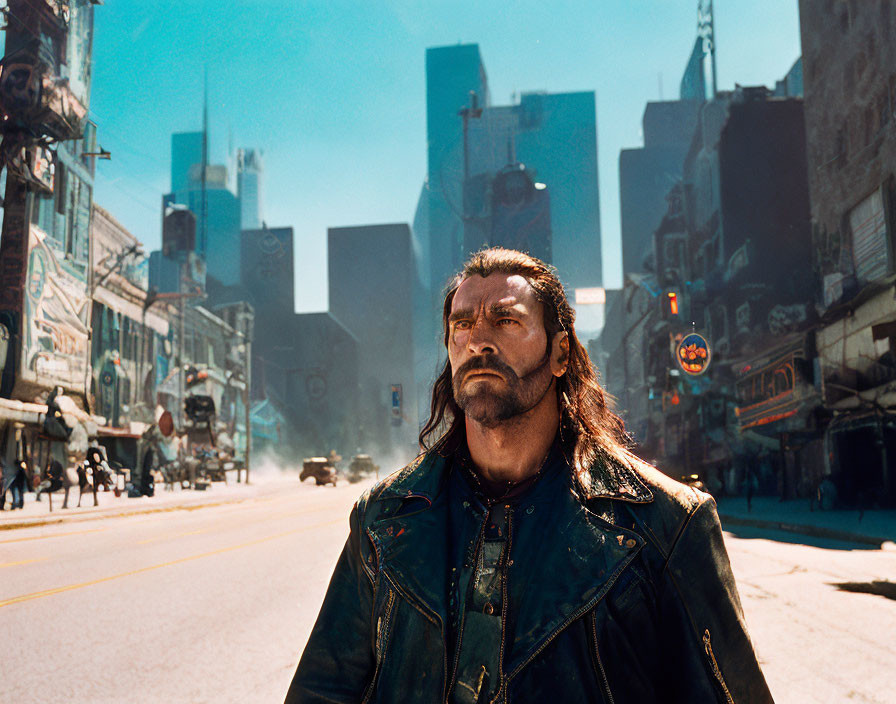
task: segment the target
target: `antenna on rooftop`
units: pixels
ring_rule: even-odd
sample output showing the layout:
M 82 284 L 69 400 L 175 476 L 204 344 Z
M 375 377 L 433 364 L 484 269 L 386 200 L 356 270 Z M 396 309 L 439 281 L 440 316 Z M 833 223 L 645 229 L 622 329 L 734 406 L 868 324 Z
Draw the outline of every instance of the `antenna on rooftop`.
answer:
M 712 91 L 711 99 L 715 99 L 717 92 L 717 81 L 716 48 L 714 21 L 713 0 L 699 0 L 698 5 L 698 36 L 703 37 L 705 50 L 709 52 L 711 57 Z

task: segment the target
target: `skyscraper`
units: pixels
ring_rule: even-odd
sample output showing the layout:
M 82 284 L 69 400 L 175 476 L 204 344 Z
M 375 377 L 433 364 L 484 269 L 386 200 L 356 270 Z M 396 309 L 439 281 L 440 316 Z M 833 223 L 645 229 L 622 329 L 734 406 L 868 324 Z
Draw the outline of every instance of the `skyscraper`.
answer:
M 263 152 L 255 149 L 239 149 L 236 154 L 237 186 L 237 195 L 240 201 L 241 213 L 241 229 L 246 230 L 262 228 L 263 216 L 263 196 L 262 192 L 263 178 Z
M 437 290 L 458 267 L 474 247 L 487 241 L 491 228 L 491 192 L 494 178 L 505 168 L 519 163 L 551 192 L 550 223 L 552 260 L 565 284 L 573 288 L 600 286 L 602 279 L 595 98 L 593 91 L 558 94 L 542 92 L 524 93 L 518 103 L 506 106 L 492 106 L 478 44 L 433 48 L 427 50 L 427 109 L 430 281 Z M 423 232 L 414 232 L 417 240 L 427 237 Z
M 186 206 L 197 217 L 196 252 L 206 259 L 208 275 L 224 285 L 234 285 L 240 281 L 240 259 L 241 202 L 228 186 L 227 169 L 224 165 L 206 164 L 203 171 L 203 159 L 207 160 L 207 145 L 203 146 L 204 132 L 172 134 L 172 169 L 171 176 L 172 192 L 164 196 L 164 206 L 177 204 Z
M 413 259 L 410 229 L 405 223 L 351 227 L 329 228 L 328 233 L 329 313 L 346 327 L 357 340 L 361 354 L 359 358 L 357 420 L 365 450 L 381 455 L 395 453 L 395 457 L 405 461 L 416 454 L 418 428 L 417 405 L 414 376 L 413 321 L 414 295 Z
M 459 45 L 426 49 L 428 170 L 414 222 L 414 251 L 419 263 L 418 284 L 426 290 L 430 318 L 439 325 L 442 288 L 470 254 L 484 244 L 509 244 L 526 241 L 532 254 L 549 257 L 559 271 L 561 281 L 571 289 L 600 287 L 602 276 L 595 95 L 592 91 L 557 94 L 542 92 L 524 93 L 518 102 L 503 106 L 493 106 L 478 44 Z M 417 338 L 418 387 L 428 388 L 440 364 L 441 349 L 429 342 L 438 336 L 431 327 Z M 532 178 L 535 196 L 510 203 L 495 201 L 495 184 L 507 173 L 524 174 Z M 424 311 L 415 311 L 419 321 Z

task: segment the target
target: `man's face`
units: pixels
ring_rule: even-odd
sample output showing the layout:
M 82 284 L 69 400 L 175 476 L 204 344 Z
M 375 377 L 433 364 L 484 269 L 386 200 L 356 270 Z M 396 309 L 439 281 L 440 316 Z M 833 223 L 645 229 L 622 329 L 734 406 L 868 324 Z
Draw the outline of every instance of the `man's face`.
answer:
M 543 318 L 543 309 L 527 280 L 523 276 L 494 273 L 487 277 L 473 276 L 463 281 L 455 292 L 449 316 L 448 352 L 452 375 L 454 398 L 467 417 L 487 427 L 491 427 L 530 410 L 542 400 L 550 388 L 554 376 L 560 376 L 565 371 L 567 342 L 565 332 L 556 335 L 549 349 Z

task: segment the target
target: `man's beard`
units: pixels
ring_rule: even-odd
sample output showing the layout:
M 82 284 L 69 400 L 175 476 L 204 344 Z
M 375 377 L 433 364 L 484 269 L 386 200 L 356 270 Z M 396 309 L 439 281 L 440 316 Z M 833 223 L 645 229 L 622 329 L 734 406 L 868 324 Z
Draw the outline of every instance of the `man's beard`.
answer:
M 520 377 L 505 363 L 490 355 L 472 357 L 452 374 L 452 387 L 455 401 L 467 417 L 488 428 L 494 427 L 503 422 L 527 412 L 539 404 L 550 389 L 553 378 L 550 368 L 550 357 L 548 351 L 533 370 Z M 499 381 L 468 384 L 464 383 L 467 376 L 472 370 L 489 370 L 500 374 L 504 380 L 503 386 L 496 390 L 491 384 Z

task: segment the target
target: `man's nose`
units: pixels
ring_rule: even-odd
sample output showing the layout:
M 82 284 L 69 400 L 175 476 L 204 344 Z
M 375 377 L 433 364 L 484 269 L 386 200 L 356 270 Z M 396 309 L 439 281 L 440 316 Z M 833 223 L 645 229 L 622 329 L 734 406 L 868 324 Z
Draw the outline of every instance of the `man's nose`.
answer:
M 469 334 L 467 346 L 470 352 L 477 355 L 482 354 L 493 354 L 497 351 L 491 333 L 491 327 L 485 319 L 479 316 L 474 322 Z

